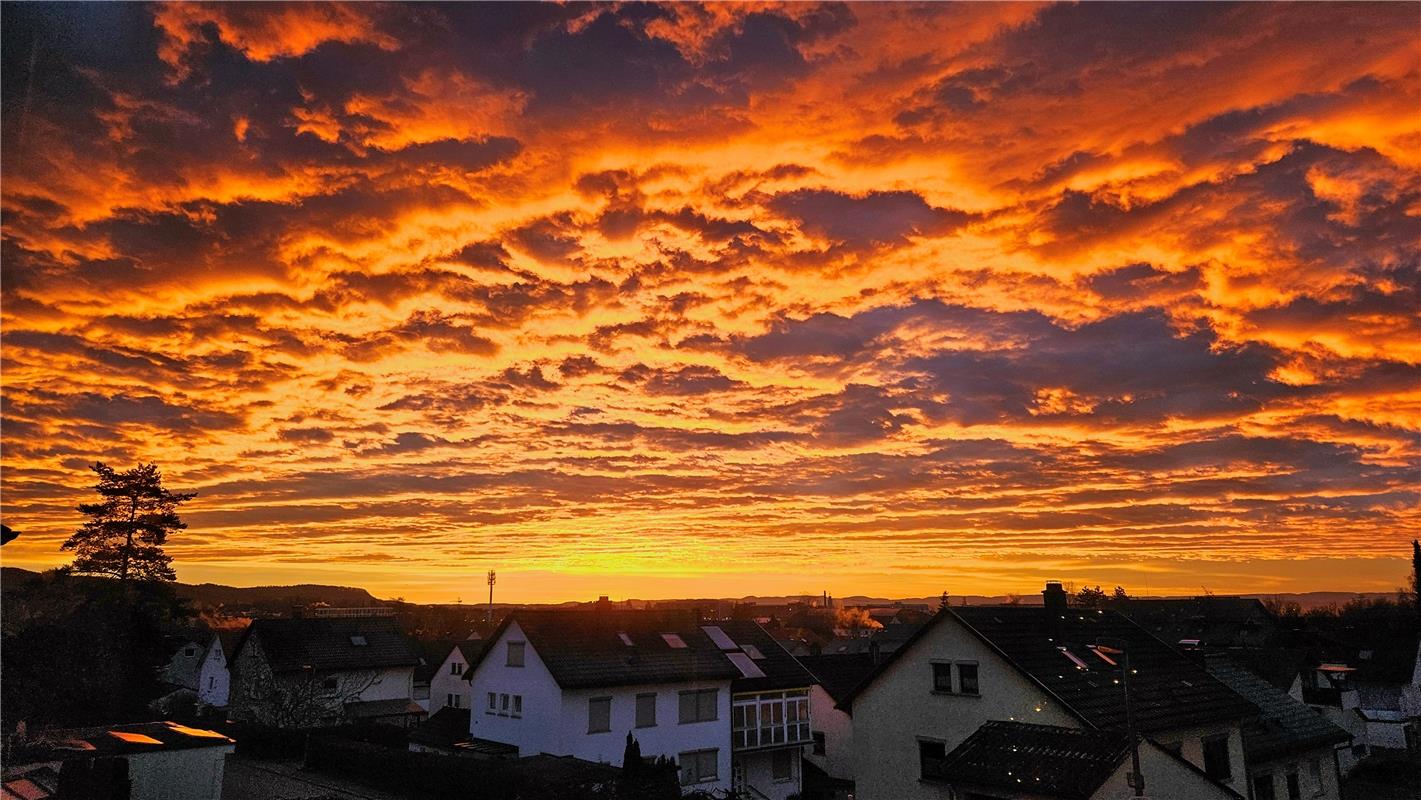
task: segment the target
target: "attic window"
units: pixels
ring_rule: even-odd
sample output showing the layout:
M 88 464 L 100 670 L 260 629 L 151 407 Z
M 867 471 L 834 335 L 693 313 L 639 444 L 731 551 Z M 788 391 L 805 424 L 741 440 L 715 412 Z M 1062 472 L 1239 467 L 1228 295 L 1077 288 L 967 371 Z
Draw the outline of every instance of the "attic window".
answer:
M 351 644 L 358 647 L 368 646 L 367 639 L 362 635 L 351 635 L 350 640 Z
M 1083 670 L 1088 668 L 1085 662 L 1066 648 L 1062 646 L 1058 646 L 1058 650 L 1074 664 L 1079 669 Z
M 633 642 L 627 633 L 623 632 L 619 632 L 618 636 L 622 643 L 627 646 L 633 646 Z
M 661 634 L 661 636 L 668 646 L 674 649 L 683 649 L 688 648 L 686 644 L 678 634 L 670 633 Z

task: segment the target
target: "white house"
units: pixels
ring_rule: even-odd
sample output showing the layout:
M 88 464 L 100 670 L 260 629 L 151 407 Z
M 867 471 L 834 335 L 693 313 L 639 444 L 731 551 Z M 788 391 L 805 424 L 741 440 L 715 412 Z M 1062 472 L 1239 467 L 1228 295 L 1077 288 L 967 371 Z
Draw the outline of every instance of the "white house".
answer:
M 802 756 L 812 745 L 810 694 L 815 683 L 814 676 L 761 626 L 750 620 L 720 620 L 700 627 L 741 674 L 732 680 L 731 744 L 732 748 L 732 788 L 745 796 L 781 800 L 800 794 L 803 785 Z
M 229 712 L 232 718 L 291 728 L 314 727 L 355 720 L 376 721 L 399 725 L 415 725 L 426 713 L 412 699 L 415 668 L 419 665 L 419 654 L 391 617 L 340 617 L 254 620 L 233 650 Z
M 199 702 L 205 705 L 219 708 L 226 707 L 228 703 L 230 684 L 229 656 L 235 651 L 235 646 L 241 635 L 241 630 L 219 630 L 212 634 L 198 669 L 196 690 Z
M 954 774 L 941 770 L 952 753 L 989 722 L 1019 722 L 1055 728 L 1121 731 L 1127 726 L 1122 682 L 1124 653 L 1130 656 L 1130 690 L 1137 728 L 1158 746 L 1163 762 L 1192 765 L 1183 771 L 1160 765 L 1156 771 L 1195 776 L 1156 782 L 1145 768 L 1147 793 L 1155 798 L 1229 796 L 1247 793 L 1241 723 L 1257 715 L 1257 709 L 1192 662 L 1117 613 L 1068 608 L 1060 584 L 1048 584 L 1045 606 L 955 607 L 943 610 L 883 662 L 839 706 L 853 716 L 853 766 L 858 799 L 877 800 L 947 797 L 954 787 Z
M 465 640 L 454 644 L 438 666 L 431 679 L 431 708 L 436 711 L 442 707 L 463 708 L 470 708 L 470 684 L 466 674 L 473 660 L 483 648 L 484 643 L 478 640 Z
M 644 758 L 664 756 L 677 760 L 684 787 L 725 792 L 731 785 L 731 680 L 741 675 L 703 631 L 684 615 L 641 612 L 590 612 L 520 611 L 506 618 L 472 666 L 470 737 L 516 747 L 520 756 L 548 753 L 621 766 L 627 732 L 634 734 Z
M 1224 654 L 1207 656 L 1208 672 L 1259 709 L 1259 718 L 1245 723 L 1243 733 L 1249 795 L 1254 800 L 1280 800 L 1303 797 L 1337 800 L 1341 797 L 1341 772 L 1336 747 L 1351 744 L 1351 735 L 1318 712 L 1274 686 Z
M 853 718 L 837 704 L 848 696 L 856 686 L 872 673 L 877 663 L 877 658 L 868 652 L 832 655 L 802 656 L 798 660 L 815 677 L 816 685 L 811 688 L 810 701 L 813 747 L 805 756 L 806 760 L 824 772 L 826 776 L 841 787 L 841 793 L 846 795 L 852 791 L 853 771 Z

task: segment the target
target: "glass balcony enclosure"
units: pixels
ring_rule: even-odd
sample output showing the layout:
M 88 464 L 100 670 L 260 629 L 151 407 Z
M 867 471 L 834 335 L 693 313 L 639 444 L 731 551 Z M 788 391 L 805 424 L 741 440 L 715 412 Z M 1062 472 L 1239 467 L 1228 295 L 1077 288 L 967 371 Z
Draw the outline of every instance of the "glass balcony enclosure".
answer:
M 807 689 L 742 694 L 734 695 L 732 714 L 732 749 L 738 751 L 806 744 L 811 742 Z

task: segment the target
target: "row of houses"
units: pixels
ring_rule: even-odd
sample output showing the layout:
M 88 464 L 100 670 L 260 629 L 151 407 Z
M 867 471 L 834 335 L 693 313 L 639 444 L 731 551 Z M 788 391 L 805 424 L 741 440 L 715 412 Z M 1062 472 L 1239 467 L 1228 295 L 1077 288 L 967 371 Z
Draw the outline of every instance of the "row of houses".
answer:
M 1346 725 L 1319 712 L 1299 686 L 1280 688 L 1234 657 L 1185 652 L 1114 610 L 1072 608 L 1060 584 L 1048 584 L 1042 606 L 945 607 L 923 623 L 891 632 L 892 646 L 796 657 L 753 619 L 704 620 L 691 611 L 514 611 L 484 639 L 416 646 L 389 617 L 258 620 L 239 636 L 215 636 L 203 655 L 197 695 L 234 718 L 293 728 L 369 720 L 411 727 L 410 747 L 475 757 L 564 756 L 620 766 L 632 740 L 643 757 L 675 759 L 683 788 L 766 800 L 809 797 L 984 800 L 1003 798 L 1230 798 L 1269 800 L 1340 797 L 1340 781 L 1356 739 Z

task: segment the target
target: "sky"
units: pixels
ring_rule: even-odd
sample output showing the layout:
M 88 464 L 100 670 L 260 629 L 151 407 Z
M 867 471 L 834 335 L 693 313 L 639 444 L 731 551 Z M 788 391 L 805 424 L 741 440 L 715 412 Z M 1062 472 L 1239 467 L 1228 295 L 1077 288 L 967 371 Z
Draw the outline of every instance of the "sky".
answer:
M 180 580 L 236 584 L 343 583 L 417 601 L 478 601 L 493 567 L 502 601 L 807 593 L 907 596 L 1038 591 L 1045 578 L 1159 594 L 1392 589 L 1407 583 L 1411 539 L 1421 532 L 1421 4 L 1319 4 L 265 5 L 3 5 L 3 277 L 0 301 L 4 521 L 24 534 L 3 550 L 7 566 L 54 567 L 95 481 L 86 465 L 157 462 L 171 488 L 198 492 L 169 546 Z

